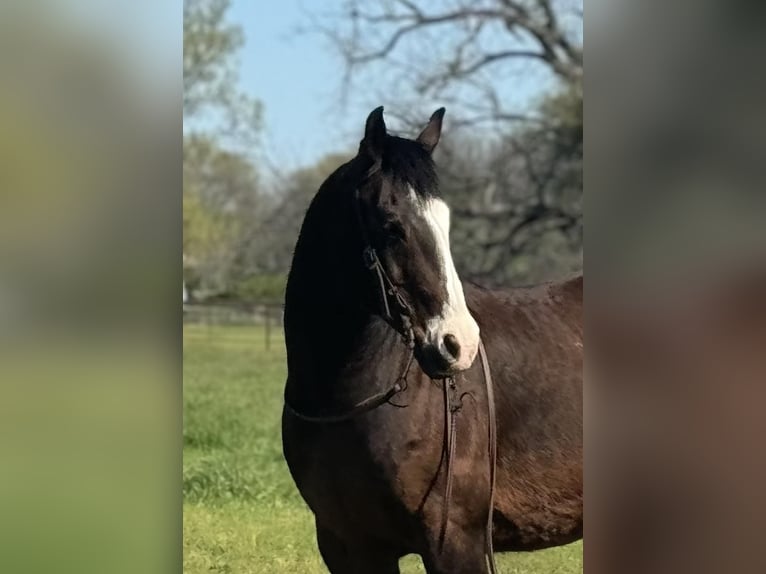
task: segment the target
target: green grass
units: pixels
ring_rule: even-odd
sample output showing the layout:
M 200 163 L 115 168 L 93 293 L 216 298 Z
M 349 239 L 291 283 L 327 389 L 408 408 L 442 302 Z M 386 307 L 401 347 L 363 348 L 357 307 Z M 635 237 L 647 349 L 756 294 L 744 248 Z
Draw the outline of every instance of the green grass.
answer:
M 188 574 L 216 573 L 326 573 L 315 544 L 312 515 L 301 499 L 291 479 L 281 454 L 280 419 L 285 371 L 283 338 L 279 330 L 272 333 L 270 350 L 265 349 L 265 334 L 261 328 L 240 326 L 207 326 L 187 325 L 184 329 L 184 458 L 183 479 L 184 501 L 184 572 Z M 502 574 L 568 574 L 582 572 L 582 546 L 578 544 L 536 553 L 498 555 L 498 566 Z M 402 573 L 424 572 L 418 558 L 410 556 L 402 560 Z

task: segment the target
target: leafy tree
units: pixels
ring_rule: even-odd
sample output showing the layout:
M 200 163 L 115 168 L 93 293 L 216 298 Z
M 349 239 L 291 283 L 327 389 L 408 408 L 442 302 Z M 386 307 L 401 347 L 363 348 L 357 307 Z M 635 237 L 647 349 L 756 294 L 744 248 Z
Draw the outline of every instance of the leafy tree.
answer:
M 214 292 L 230 289 L 243 273 L 242 262 L 247 256 L 243 253 L 262 212 L 262 204 L 254 167 L 240 155 L 220 148 L 210 137 L 195 135 L 187 138 L 184 148 L 184 253 L 198 277 L 198 287 Z
M 235 58 L 245 39 L 240 26 L 228 23 L 226 15 L 230 5 L 229 0 L 184 0 L 184 55 L 183 64 L 184 96 L 183 100 L 184 122 L 183 160 L 184 180 L 183 204 L 184 214 L 184 275 L 192 288 L 209 293 L 231 292 L 242 279 L 253 274 L 253 249 L 258 246 L 254 238 L 260 229 L 259 224 L 268 209 L 268 198 L 260 192 L 258 177 L 249 152 L 256 143 L 260 125 L 260 104 L 239 90 Z
M 226 14 L 230 6 L 230 0 L 184 0 L 184 42 L 183 75 L 184 86 L 183 107 L 185 124 L 204 117 L 209 121 L 214 117 L 221 134 L 246 144 L 254 144 L 260 126 L 261 104 L 239 90 L 235 56 L 244 43 L 244 37 L 241 27 L 227 22 Z

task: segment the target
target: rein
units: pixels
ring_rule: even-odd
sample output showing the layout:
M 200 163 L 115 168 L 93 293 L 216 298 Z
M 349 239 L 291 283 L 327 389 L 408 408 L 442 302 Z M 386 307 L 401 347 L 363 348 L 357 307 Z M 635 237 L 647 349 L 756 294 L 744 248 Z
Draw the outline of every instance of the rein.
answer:
M 493 522 L 494 498 L 496 483 L 497 449 L 497 438 L 496 417 L 493 382 L 485 348 L 482 340 L 479 339 L 479 353 L 483 371 L 487 395 L 488 421 L 489 494 L 487 519 L 485 525 L 485 559 L 491 574 L 498 574 L 494 556 L 493 539 Z M 452 465 L 455 457 L 457 413 L 462 409 L 462 395 L 457 395 L 457 387 L 453 377 L 448 377 L 443 383 L 445 427 L 446 479 L 439 542 L 442 549 L 446 537 L 453 478 Z
M 414 359 L 415 340 L 411 317 L 412 309 L 391 280 L 371 243 L 361 212 L 358 187 L 354 192 L 354 205 L 364 244 L 362 255 L 365 267 L 375 274 L 379 287 L 378 292 L 384 317 L 391 327 L 400 334 L 409 351 L 408 358 L 402 372 L 391 387 L 359 402 L 348 410 L 340 413 L 327 415 L 307 415 L 296 410 L 285 400 L 284 407 L 296 418 L 313 423 L 336 423 L 346 421 L 373 410 L 387 403 L 399 407 L 390 401 L 393 397 L 407 389 L 407 377 Z M 497 574 L 493 546 L 493 518 L 497 457 L 496 418 L 493 383 L 485 348 L 480 338 L 479 350 L 487 393 L 489 478 L 490 487 L 487 519 L 485 529 L 485 558 L 491 574 Z M 454 377 L 448 377 L 443 381 L 445 426 L 445 443 L 443 447 L 446 458 L 446 476 L 442 507 L 442 517 L 439 542 L 442 549 L 446 536 L 451 498 L 456 441 L 457 413 L 462 409 L 462 395 L 458 395 Z M 398 318 L 392 313 L 391 301 L 398 312 Z
M 411 350 L 405 367 L 401 375 L 397 378 L 395 383 L 385 391 L 373 395 L 361 401 L 355 405 L 349 410 L 342 413 L 331 415 L 319 415 L 317 416 L 307 415 L 296 410 L 285 400 L 285 408 L 292 414 L 298 418 L 305 421 L 315 423 L 336 423 L 349 420 L 361 414 L 371 411 L 384 404 L 389 403 L 393 397 L 407 388 L 407 377 L 409 370 L 414 358 L 414 352 Z

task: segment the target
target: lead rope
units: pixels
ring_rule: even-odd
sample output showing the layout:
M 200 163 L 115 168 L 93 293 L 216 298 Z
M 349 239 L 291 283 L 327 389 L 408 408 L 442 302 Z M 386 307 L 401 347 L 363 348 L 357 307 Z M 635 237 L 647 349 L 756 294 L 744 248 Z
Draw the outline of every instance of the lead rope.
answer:
M 480 338 L 479 345 L 479 350 L 487 395 L 488 419 L 489 492 L 488 503 L 488 513 L 485 528 L 485 560 L 491 574 L 498 574 L 494 556 L 493 539 L 493 525 L 494 495 L 496 483 L 497 439 L 495 405 L 493 384 L 487 356 L 483 343 Z M 452 491 L 453 475 L 452 469 L 455 455 L 456 439 L 456 415 L 461 406 L 461 401 L 453 401 L 452 395 L 457 392 L 456 384 L 454 378 L 450 377 L 445 380 L 443 387 L 444 395 L 445 434 L 445 488 L 443 502 L 442 520 L 439 537 L 439 548 L 443 550 L 449 518 L 449 511 Z
M 442 521 L 440 529 L 439 542 L 440 550 L 443 550 L 447 530 L 452 489 L 453 477 L 452 467 L 455 455 L 456 439 L 456 414 L 459 409 L 459 404 L 453 404 L 452 395 L 456 390 L 456 385 L 453 377 L 446 378 L 443 385 L 444 397 L 445 433 L 445 468 L 446 476 L 443 500 Z
M 493 384 L 487 356 L 482 340 L 479 339 L 479 351 L 482 363 L 487 393 L 488 421 L 489 479 L 489 496 L 488 513 L 485 531 L 485 557 L 491 574 L 497 574 L 497 567 L 495 562 L 493 544 L 493 523 L 494 497 L 496 482 L 497 450 L 497 438 L 496 417 Z

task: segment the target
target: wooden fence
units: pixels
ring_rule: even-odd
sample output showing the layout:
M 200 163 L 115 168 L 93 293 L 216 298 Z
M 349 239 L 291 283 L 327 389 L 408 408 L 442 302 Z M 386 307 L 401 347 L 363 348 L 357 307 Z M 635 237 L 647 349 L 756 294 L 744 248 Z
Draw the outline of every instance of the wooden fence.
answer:
M 183 307 L 183 324 L 193 324 L 205 326 L 210 337 L 215 332 L 214 326 L 263 326 L 264 345 L 267 350 L 271 349 L 276 333 L 281 333 L 282 329 L 283 305 L 272 301 L 262 301 L 260 302 L 242 302 L 186 303 Z

